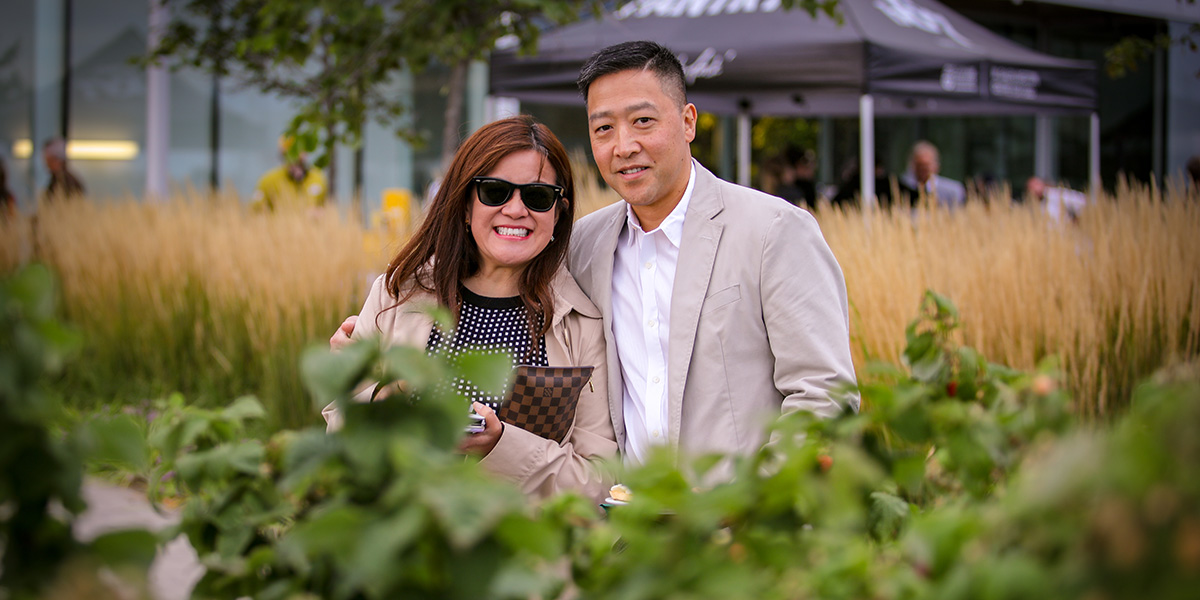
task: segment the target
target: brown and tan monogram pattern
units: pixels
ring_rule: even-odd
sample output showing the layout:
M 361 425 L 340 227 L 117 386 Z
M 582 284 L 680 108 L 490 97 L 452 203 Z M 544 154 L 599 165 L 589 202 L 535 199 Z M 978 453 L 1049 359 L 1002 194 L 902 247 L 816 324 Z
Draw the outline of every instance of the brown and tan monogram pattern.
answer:
M 508 399 L 497 412 L 503 422 L 514 425 L 560 444 L 566 439 L 574 420 L 577 404 L 583 387 L 588 384 L 593 370 L 592 366 L 576 367 L 541 367 L 521 365 L 516 368 L 514 388 Z

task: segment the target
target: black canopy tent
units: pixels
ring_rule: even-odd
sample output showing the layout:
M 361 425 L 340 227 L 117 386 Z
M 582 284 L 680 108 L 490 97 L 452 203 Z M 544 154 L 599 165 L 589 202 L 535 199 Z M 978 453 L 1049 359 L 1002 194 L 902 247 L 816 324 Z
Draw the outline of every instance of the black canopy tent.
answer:
M 845 20 L 841 25 L 823 13 L 814 18 L 801 9 L 784 10 L 779 0 L 634 0 L 611 14 L 542 33 L 536 56 L 518 57 L 514 49 L 498 49 L 491 57 L 490 94 L 534 102 L 579 104 L 581 100 L 574 83 L 582 63 L 596 50 L 618 42 L 643 39 L 654 40 L 672 49 L 682 59 L 689 82 L 689 99 L 705 112 L 739 115 L 739 182 L 748 182 L 750 115 L 861 116 L 861 164 L 874 164 L 873 115 L 943 115 L 1092 114 L 1091 181 L 1098 181 L 1098 122 L 1096 118 L 1096 67 L 1091 63 L 1044 55 L 1009 41 L 932 0 L 840 0 L 838 7 Z M 873 180 L 864 168 L 863 197 L 873 197 Z

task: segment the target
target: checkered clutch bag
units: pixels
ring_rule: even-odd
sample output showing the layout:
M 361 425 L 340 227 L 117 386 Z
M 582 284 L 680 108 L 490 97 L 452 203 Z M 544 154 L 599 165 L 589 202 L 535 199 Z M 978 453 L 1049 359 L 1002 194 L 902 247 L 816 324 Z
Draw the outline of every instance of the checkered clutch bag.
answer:
M 514 388 L 508 399 L 498 410 L 498 416 L 504 422 L 521 428 L 561 444 L 569 433 L 575 417 L 577 405 L 582 389 L 588 384 L 593 370 L 592 366 L 562 367 L 544 367 L 521 365 L 516 367 Z

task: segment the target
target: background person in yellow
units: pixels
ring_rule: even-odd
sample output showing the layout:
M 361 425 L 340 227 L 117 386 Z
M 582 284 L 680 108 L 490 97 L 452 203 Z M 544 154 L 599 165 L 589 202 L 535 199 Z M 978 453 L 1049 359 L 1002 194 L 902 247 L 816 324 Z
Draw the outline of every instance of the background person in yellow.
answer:
M 294 161 L 288 159 L 288 152 L 294 142 L 294 138 L 290 136 L 282 136 L 279 141 L 280 151 L 284 164 L 265 173 L 259 180 L 253 195 L 251 206 L 254 210 L 264 210 L 273 211 L 280 207 L 303 208 L 315 208 L 324 206 L 327 194 L 327 181 L 323 172 L 317 167 L 311 167 L 307 164 L 303 153 L 297 154 Z

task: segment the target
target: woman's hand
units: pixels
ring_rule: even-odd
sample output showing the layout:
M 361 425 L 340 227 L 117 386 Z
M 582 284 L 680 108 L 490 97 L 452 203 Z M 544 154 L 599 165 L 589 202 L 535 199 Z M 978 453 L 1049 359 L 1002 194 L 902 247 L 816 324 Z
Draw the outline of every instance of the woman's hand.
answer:
M 484 431 L 464 436 L 458 451 L 479 456 L 486 456 L 497 444 L 503 432 L 503 425 L 494 411 L 490 407 L 478 402 L 473 402 L 472 407 L 475 413 L 484 417 Z

